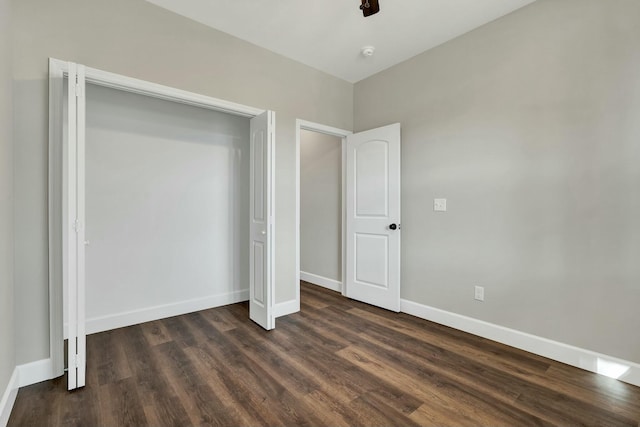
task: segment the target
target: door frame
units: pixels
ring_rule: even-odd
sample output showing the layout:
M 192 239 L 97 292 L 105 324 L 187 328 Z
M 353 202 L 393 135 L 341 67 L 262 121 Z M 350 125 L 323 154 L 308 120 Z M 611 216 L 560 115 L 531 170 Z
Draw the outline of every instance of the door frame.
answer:
M 341 294 L 346 296 L 345 247 L 346 241 L 345 237 L 346 215 L 346 179 L 345 175 L 346 169 L 346 138 L 354 132 L 300 119 L 296 119 L 295 174 L 295 252 L 295 279 L 296 299 L 298 310 L 300 306 L 300 159 L 301 137 L 301 130 L 305 130 L 338 137 L 342 139 L 341 148 L 341 169 L 342 173 L 341 180 L 342 184 L 341 189 L 342 193 L 341 226 L 341 245 L 342 249 L 341 266 Z
M 64 78 L 68 75 L 70 62 L 49 58 L 49 160 L 48 188 L 49 288 L 49 303 L 51 378 L 64 375 L 63 292 L 62 267 L 63 257 L 62 243 L 64 239 L 62 225 L 65 220 L 58 208 L 63 202 L 63 176 L 67 175 L 61 160 L 64 143 L 63 128 L 63 103 L 67 94 L 64 93 Z M 256 117 L 268 110 L 248 106 L 150 82 L 85 66 L 85 82 L 105 87 L 226 113 L 248 118 Z M 275 197 L 275 179 L 270 180 L 271 197 Z M 69 259 L 70 268 L 77 268 L 77 259 Z M 275 287 L 273 280 L 270 285 Z M 271 259 L 275 259 L 274 252 Z

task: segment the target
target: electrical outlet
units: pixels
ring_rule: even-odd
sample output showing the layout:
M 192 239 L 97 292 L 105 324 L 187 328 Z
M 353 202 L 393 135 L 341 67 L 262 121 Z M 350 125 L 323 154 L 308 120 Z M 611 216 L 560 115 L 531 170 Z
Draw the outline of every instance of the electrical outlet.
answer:
M 475 286 L 475 300 L 482 301 L 484 301 L 484 287 L 479 286 Z
M 447 200 L 445 199 L 434 199 L 434 211 L 441 211 L 443 212 L 447 210 Z

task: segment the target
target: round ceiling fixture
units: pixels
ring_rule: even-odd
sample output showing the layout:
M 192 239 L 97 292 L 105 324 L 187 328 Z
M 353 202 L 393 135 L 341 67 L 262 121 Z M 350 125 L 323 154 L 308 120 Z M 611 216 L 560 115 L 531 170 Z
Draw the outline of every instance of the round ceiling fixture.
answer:
M 366 57 L 369 57 L 373 56 L 375 49 L 373 46 L 366 46 L 361 49 L 361 54 Z

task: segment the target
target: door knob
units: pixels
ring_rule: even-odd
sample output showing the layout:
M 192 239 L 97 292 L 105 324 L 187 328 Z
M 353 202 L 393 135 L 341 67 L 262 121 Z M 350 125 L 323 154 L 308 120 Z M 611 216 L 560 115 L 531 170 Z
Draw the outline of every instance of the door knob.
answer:
M 395 230 L 399 227 L 394 223 L 393 223 L 389 225 L 389 229 L 394 230 Z
M 261 235 L 266 235 L 266 231 L 264 230 L 262 230 L 261 233 Z

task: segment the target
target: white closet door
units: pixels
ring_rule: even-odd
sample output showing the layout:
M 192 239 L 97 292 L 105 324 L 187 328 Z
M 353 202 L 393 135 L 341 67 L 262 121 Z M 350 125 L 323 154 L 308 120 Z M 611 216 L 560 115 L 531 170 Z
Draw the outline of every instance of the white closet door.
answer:
M 67 314 L 68 336 L 67 358 L 68 362 L 68 390 L 85 386 L 86 358 L 85 304 L 85 183 L 84 159 L 85 151 L 85 66 L 69 63 L 68 72 L 68 106 L 67 139 L 64 145 L 63 162 L 64 175 L 63 192 L 63 218 L 67 218 L 63 231 L 63 282 L 67 287 Z
M 251 140 L 250 151 L 250 237 L 250 318 L 265 329 L 269 330 L 275 328 L 275 320 L 273 315 L 274 293 L 274 202 L 273 198 L 274 164 L 275 112 L 267 111 L 251 119 L 250 127 L 250 136 Z
M 400 123 L 347 136 L 346 161 L 346 235 L 346 296 L 370 304 L 398 312 L 400 308 L 400 209 L 401 205 L 400 190 L 401 167 L 400 162 Z

